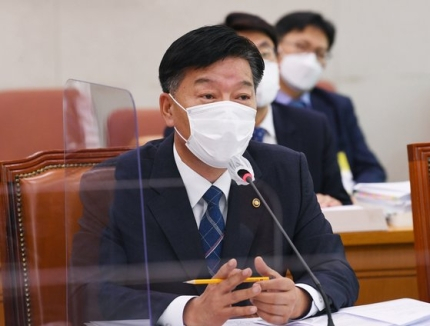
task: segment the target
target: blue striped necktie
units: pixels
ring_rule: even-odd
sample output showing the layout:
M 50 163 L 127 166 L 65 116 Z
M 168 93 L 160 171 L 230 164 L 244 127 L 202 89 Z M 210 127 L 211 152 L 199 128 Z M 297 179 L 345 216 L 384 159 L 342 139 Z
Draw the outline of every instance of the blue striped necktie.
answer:
M 306 108 L 308 107 L 306 103 L 303 100 L 299 99 L 294 99 L 296 100 L 292 100 L 289 104 L 288 102 L 288 106 L 294 107 L 297 108 Z
M 263 142 L 263 141 L 266 131 L 264 128 L 260 127 L 255 127 L 254 130 L 252 138 L 252 140 L 259 142 Z
M 224 234 L 225 225 L 223 217 L 219 207 L 219 202 L 223 192 L 215 186 L 211 186 L 207 192 L 203 195 L 203 199 L 207 202 L 208 206 L 200 224 L 199 230 L 207 264 L 210 274 L 214 275 L 217 271 L 219 269 L 222 245 Z

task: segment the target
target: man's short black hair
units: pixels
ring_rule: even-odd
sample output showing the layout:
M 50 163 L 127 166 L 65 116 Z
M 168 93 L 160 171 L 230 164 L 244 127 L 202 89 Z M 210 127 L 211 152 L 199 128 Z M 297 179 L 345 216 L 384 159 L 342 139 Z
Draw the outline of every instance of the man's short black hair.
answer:
M 311 26 L 315 27 L 319 29 L 326 35 L 328 42 L 328 51 L 332 46 L 335 39 L 335 28 L 333 24 L 328 20 L 324 19 L 322 15 L 314 12 L 308 11 L 301 11 L 288 14 L 279 19 L 275 26 L 276 32 L 279 40 L 283 37 L 288 33 L 295 30 L 302 31 L 307 27 Z
M 239 12 L 229 13 L 225 19 L 224 25 L 232 28 L 237 31 L 255 31 L 260 32 L 266 35 L 273 41 L 275 48 L 275 52 L 276 52 L 278 41 L 276 33 L 275 28 L 263 19 L 258 16 L 246 13 Z
M 165 53 L 161 61 L 159 68 L 159 79 L 163 92 L 170 93 L 174 93 L 179 85 L 188 69 L 197 69 L 207 67 L 221 60 L 231 57 L 245 59 L 250 65 L 253 77 L 254 86 L 257 87 L 262 77 L 264 69 L 264 62 L 258 50 L 254 44 L 246 38 L 238 35 L 234 30 L 226 26 L 220 25 L 207 26 L 196 29 L 187 33 L 172 43 Z

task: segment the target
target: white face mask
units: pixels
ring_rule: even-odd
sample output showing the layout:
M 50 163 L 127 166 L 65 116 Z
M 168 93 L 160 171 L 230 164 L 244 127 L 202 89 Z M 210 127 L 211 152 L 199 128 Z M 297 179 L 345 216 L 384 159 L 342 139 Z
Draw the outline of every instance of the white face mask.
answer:
M 257 107 L 261 108 L 266 106 L 273 102 L 280 88 L 279 81 L 279 70 L 278 63 L 272 61 L 264 60 L 265 66 L 264 74 L 260 83 L 257 88 L 256 93 Z
M 256 110 L 250 107 L 231 101 L 221 101 L 190 107 L 186 109 L 179 104 L 173 96 L 169 94 L 175 103 L 187 113 L 190 127 L 190 136 L 188 140 L 183 137 L 175 127 L 175 129 L 179 136 L 184 139 L 189 150 L 199 159 L 207 165 L 217 168 L 227 168 L 232 157 L 237 156 L 241 156 L 245 151 L 252 136 L 254 130 Z
M 280 74 L 283 81 L 294 88 L 300 91 L 309 91 L 314 87 L 319 80 L 323 72 L 323 68 L 317 59 L 315 53 L 298 53 L 294 54 L 289 54 L 284 56 L 281 61 L 280 68 Z

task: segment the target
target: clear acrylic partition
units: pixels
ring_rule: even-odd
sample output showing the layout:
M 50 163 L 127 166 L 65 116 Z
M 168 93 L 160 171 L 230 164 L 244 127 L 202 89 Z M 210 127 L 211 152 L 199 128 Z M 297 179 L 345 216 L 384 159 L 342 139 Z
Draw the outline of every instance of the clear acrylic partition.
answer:
M 69 80 L 65 86 L 63 101 L 64 114 L 65 162 L 66 179 L 65 188 L 65 205 L 67 256 L 69 261 L 67 280 L 67 310 L 68 320 L 74 325 L 82 325 L 91 321 L 119 319 L 151 319 L 151 314 L 147 274 L 146 239 L 143 209 L 143 190 L 140 176 L 138 151 L 132 151 L 138 144 L 136 113 L 133 97 L 127 90 L 76 80 Z M 114 214 L 112 208 L 114 197 L 117 193 L 129 199 L 133 198 L 133 234 L 136 238 L 133 251 L 132 264 L 126 262 L 123 248 L 118 240 L 122 219 L 118 219 L 118 213 Z M 116 181 L 114 174 L 118 155 L 129 151 L 130 172 L 127 180 Z M 144 313 L 139 315 L 131 313 L 130 307 L 137 304 Z

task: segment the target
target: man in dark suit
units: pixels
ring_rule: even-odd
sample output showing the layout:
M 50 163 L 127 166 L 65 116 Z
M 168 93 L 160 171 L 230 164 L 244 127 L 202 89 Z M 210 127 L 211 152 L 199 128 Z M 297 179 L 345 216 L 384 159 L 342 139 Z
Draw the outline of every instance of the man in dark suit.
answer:
M 326 115 L 333 131 L 337 147 L 337 152 L 345 152 L 352 174 L 354 183 L 367 182 L 383 182 L 387 179 L 383 168 L 367 145 L 355 114 L 352 102 L 349 98 L 336 93 L 324 90 L 315 86 L 319 80 L 322 72 L 326 65 L 335 36 L 335 29 L 333 25 L 319 14 L 311 12 L 295 12 L 284 16 L 277 22 L 275 26 L 279 42 L 279 52 L 281 83 L 281 89 L 276 99 L 280 105 L 292 105 L 308 108 L 322 113 Z
M 263 78 L 257 89 L 257 102 L 256 131 L 253 140 L 282 145 L 305 154 L 314 185 L 314 189 L 321 207 L 326 207 L 352 204 L 350 197 L 343 186 L 339 167 L 337 161 L 337 154 L 333 137 L 326 117 L 322 114 L 308 110 L 303 110 L 289 106 L 282 106 L 276 103 L 272 103 L 279 89 L 279 72 L 277 58 L 277 39 L 275 29 L 263 19 L 255 15 L 244 13 L 230 13 L 225 20 L 225 25 L 231 27 L 240 35 L 246 37 L 256 45 L 265 60 L 265 70 Z
M 160 97 L 160 110 L 168 126 L 175 127 L 175 133 L 163 140 L 153 141 L 118 158 L 115 171 L 116 185 L 109 224 L 103 234 L 100 245 L 100 258 L 102 277 L 100 301 L 106 319 L 151 318 L 152 323 L 176 325 L 221 325 L 230 318 L 257 314 L 266 321 L 277 324 L 286 323 L 289 319 L 309 316 L 324 310 L 320 293 L 265 209 L 251 187 L 235 184 L 227 168 L 233 158 L 243 159 L 255 176 L 255 182 L 282 225 L 319 279 L 329 298 L 330 308 L 334 310 L 353 304 L 358 294 L 358 282 L 345 257 L 340 237 L 332 233 L 331 227 L 322 214 L 315 195 L 305 156 L 288 148 L 249 141 L 254 127 L 256 106 L 255 91 L 263 73 L 264 63 L 257 48 L 250 42 L 225 26 L 208 26 L 189 32 L 174 42 L 165 53 L 159 68 L 159 76 L 163 91 Z M 211 277 L 221 279 L 219 284 L 201 285 L 186 284 L 185 280 Z M 271 279 L 251 284 L 242 282 L 253 274 L 267 276 Z M 294 280 L 285 277 L 288 269 Z M 216 233 L 216 237 L 210 240 L 207 235 Z

